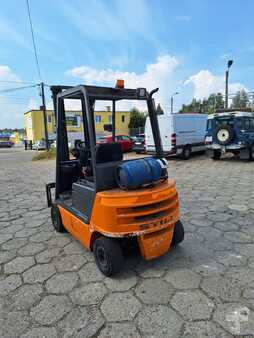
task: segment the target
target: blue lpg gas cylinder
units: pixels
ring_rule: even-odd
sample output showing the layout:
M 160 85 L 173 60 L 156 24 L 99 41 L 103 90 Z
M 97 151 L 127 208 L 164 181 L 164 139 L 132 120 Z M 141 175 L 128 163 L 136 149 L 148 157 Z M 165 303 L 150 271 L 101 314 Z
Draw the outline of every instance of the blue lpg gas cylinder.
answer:
M 159 161 L 154 158 L 149 157 L 147 158 L 139 159 L 135 160 L 127 161 L 119 165 L 117 169 L 117 181 L 120 188 L 128 190 L 132 189 L 136 189 L 146 184 L 152 183 L 159 180 L 162 174 L 162 167 Z

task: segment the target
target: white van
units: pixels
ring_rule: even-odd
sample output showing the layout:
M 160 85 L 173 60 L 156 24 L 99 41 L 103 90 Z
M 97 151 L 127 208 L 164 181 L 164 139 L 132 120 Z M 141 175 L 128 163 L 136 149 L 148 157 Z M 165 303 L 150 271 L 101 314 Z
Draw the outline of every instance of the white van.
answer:
M 158 115 L 158 119 L 162 143 L 163 149 L 165 155 L 182 155 L 182 159 L 188 159 L 192 152 L 205 151 L 205 138 L 207 119 L 207 114 L 197 114 L 185 113 L 187 114 L 177 113 L 179 114 L 163 115 Z M 155 152 L 155 147 L 151 127 L 150 120 L 151 119 L 147 118 L 145 128 L 145 145 L 147 153 L 151 153 Z

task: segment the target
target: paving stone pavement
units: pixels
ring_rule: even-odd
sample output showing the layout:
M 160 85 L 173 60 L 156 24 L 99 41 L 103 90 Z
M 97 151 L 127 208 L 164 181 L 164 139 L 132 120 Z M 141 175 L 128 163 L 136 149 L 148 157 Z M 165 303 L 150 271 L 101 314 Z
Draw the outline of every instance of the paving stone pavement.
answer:
M 0 337 L 50 337 L 165 337 L 204 338 L 254 337 L 254 163 L 228 158 L 214 162 L 203 155 L 194 157 L 187 161 L 173 159 L 169 161 L 169 176 L 176 179 L 181 202 L 181 213 L 186 232 L 185 241 L 178 247 L 157 260 L 146 262 L 137 256 L 127 257 L 123 271 L 113 278 L 106 278 L 98 271 L 92 255 L 68 234 L 58 234 L 53 229 L 50 218 L 50 211 L 46 206 L 44 183 L 54 180 L 54 161 L 31 162 L 32 152 L 15 149 L 0 151 Z

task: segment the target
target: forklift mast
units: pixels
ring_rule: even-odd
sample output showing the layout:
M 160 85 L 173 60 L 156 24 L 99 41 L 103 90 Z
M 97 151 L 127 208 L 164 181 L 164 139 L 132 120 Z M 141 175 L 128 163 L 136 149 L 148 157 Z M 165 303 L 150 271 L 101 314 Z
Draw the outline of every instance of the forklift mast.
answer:
M 82 111 L 82 119 L 84 134 L 84 141 L 85 145 L 90 151 L 96 192 L 102 188 L 103 184 L 98 182 L 98 179 L 100 181 L 101 172 L 97 172 L 96 153 L 96 136 L 94 116 L 94 112 L 95 102 L 99 100 L 112 101 L 112 138 L 114 143 L 115 137 L 115 113 L 116 101 L 125 100 L 139 100 L 146 101 L 154 139 L 156 151 L 156 158 L 163 158 L 163 152 L 157 116 L 153 96 L 158 90 L 157 88 L 148 93 L 145 88 L 130 89 L 122 88 L 115 88 L 81 85 L 72 87 L 59 85 L 57 86 L 51 86 L 52 97 L 53 101 L 56 124 L 57 136 L 56 176 L 56 198 L 58 198 L 60 193 L 66 188 L 63 178 L 61 178 L 62 174 L 61 166 L 70 161 L 68 145 L 68 141 L 66 121 L 64 102 L 65 99 L 77 99 L 81 101 Z

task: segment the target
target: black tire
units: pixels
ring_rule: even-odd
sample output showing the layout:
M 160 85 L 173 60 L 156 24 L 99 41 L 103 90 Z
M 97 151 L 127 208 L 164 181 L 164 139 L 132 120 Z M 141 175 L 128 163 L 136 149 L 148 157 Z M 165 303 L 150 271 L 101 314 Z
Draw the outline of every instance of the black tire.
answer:
M 214 137 L 217 143 L 221 145 L 226 145 L 230 144 L 233 139 L 234 135 L 234 130 L 228 125 L 221 125 L 217 127 L 214 133 Z
M 183 225 L 181 221 L 179 221 L 175 223 L 174 231 L 172 240 L 171 245 L 172 247 L 176 247 L 179 244 L 184 240 L 184 229 Z
M 118 241 L 114 239 L 102 236 L 94 240 L 93 249 L 94 255 L 96 263 L 98 267 L 103 274 L 108 277 L 113 275 L 119 272 L 123 265 L 124 261 L 121 247 Z
M 221 151 L 217 150 L 214 150 L 212 156 L 210 157 L 214 160 L 219 160 L 221 157 Z
M 254 144 L 250 149 L 250 157 L 249 157 L 251 161 L 254 161 Z
M 182 159 L 187 160 L 190 158 L 191 154 L 191 147 L 187 145 L 186 147 L 185 145 L 182 151 Z
M 60 233 L 66 232 L 66 231 L 63 225 L 60 212 L 58 207 L 55 205 L 54 204 L 51 208 L 51 218 L 53 226 L 56 231 Z

